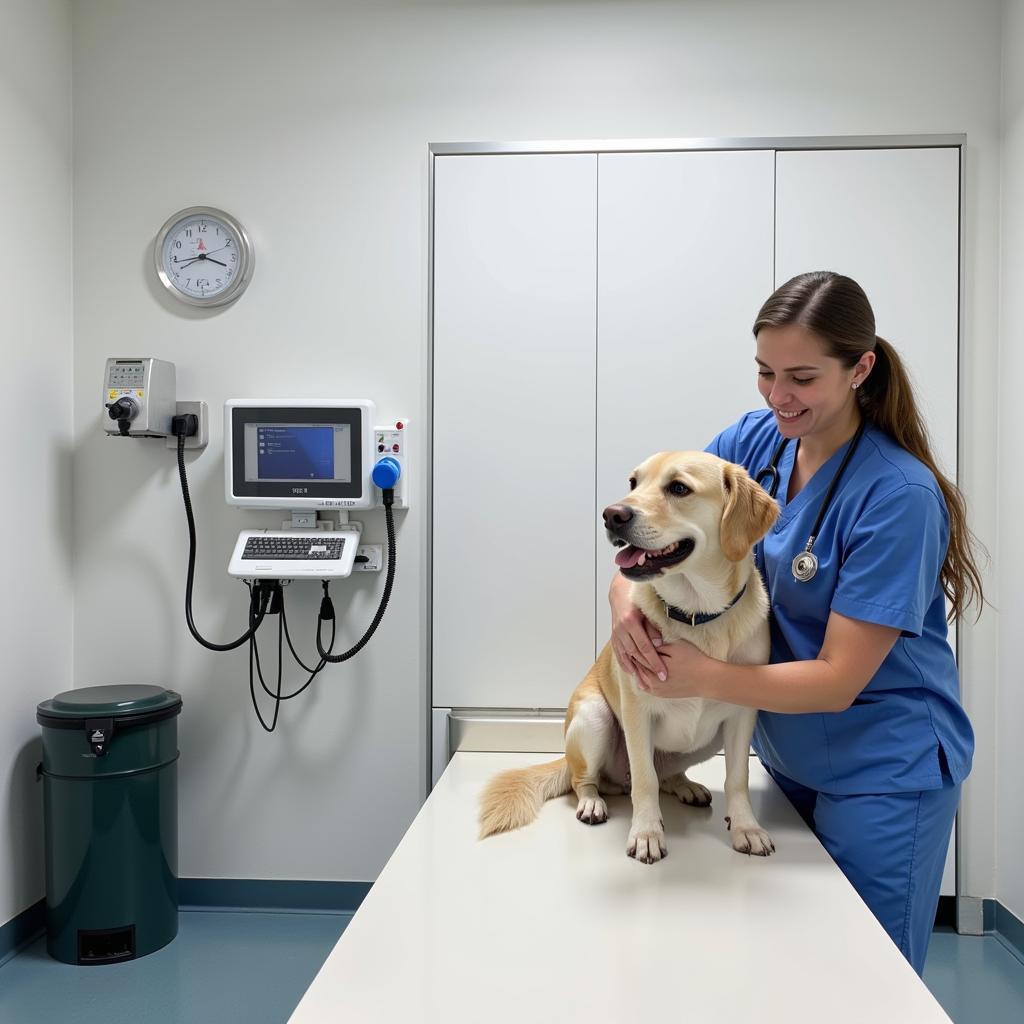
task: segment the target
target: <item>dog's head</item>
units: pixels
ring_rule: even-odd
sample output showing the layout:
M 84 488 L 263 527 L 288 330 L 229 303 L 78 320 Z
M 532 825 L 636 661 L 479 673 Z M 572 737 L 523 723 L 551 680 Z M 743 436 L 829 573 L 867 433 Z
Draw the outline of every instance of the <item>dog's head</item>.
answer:
M 769 530 L 780 512 L 775 501 L 749 477 L 744 468 L 704 452 L 675 452 L 652 455 L 631 473 L 629 495 L 604 510 L 603 516 L 610 542 L 622 549 L 615 558 L 622 574 L 632 580 L 648 580 L 682 570 L 686 559 L 724 558 L 735 563 L 747 557 L 753 544 Z

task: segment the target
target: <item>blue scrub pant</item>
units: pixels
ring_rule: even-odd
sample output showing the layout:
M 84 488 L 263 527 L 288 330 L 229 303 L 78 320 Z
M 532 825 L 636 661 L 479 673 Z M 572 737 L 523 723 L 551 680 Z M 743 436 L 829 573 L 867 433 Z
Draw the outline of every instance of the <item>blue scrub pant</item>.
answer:
M 937 907 L 943 871 L 961 787 L 944 774 L 942 789 L 870 795 L 834 795 L 809 789 L 765 765 L 771 775 L 918 974 L 922 974 Z

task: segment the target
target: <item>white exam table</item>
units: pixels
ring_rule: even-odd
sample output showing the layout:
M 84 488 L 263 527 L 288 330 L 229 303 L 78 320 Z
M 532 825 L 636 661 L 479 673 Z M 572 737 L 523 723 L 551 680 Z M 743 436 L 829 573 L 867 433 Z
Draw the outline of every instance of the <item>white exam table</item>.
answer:
M 590 828 L 575 820 L 575 795 L 549 801 L 533 826 L 478 842 L 476 836 L 477 795 L 496 770 L 551 760 L 551 754 L 457 753 L 293 1014 L 289 1024 L 414 1022 L 420 1024 L 670 1021 L 737 1021 L 773 1024 L 896 1022 L 912 1024 L 950 1020 L 756 759 L 751 758 L 751 799 L 761 824 L 772 834 L 778 852 L 766 860 L 733 852 L 724 823 L 724 759 L 719 756 L 689 773 L 713 792 L 711 809 L 689 808 L 661 794 L 669 856 L 657 865 L 638 864 L 625 854 L 630 817 L 629 797 L 610 798 L 608 823 Z

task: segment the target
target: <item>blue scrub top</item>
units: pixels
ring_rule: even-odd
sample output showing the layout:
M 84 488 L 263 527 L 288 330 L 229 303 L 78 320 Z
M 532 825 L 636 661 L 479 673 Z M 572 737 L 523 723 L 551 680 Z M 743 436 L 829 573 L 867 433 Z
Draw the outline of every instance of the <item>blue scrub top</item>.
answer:
M 954 655 L 947 638 L 946 603 L 939 576 L 949 542 L 949 516 L 932 471 L 882 431 L 868 425 L 831 501 L 813 548 L 819 564 L 815 578 L 802 584 L 793 578 L 790 562 L 805 546 L 823 498 L 845 452 L 843 445 L 789 503 L 786 497 L 797 446 L 791 439 L 778 465 L 780 518 L 755 551 L 771 602 L 771 663 L 817 659 L 831 609 L 848 617 L 900 629 L 902 633 L 878 671 L 848 709 L 837 713 L 785 714 L 760 711 L 752 745 L 765 763 L 805 786 L 831 794 L 887 793 L 941 788 L 943 764 L 954 782 L 961 782 L 970 772 L 974 743 L 972 727 L 959 701 L 959 681 Z M 752 477 L 768 464 L 780 438 L 771 409 L 750 412 L 717 436 L 706 450 L 745 467 Z

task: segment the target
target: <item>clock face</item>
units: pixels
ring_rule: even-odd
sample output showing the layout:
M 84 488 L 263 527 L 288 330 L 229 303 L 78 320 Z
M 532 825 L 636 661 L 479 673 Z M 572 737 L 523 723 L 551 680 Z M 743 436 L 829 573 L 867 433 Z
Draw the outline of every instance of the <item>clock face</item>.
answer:
M 244 228 L 229 215 L 211 208 L 193 207 L 175 214 L 164 226 L 158 236 L 155 252 L 158 276 L 171 293 L 191 305 L 208 306 L 222 305 L 237 298 L 248 283 L 252 268 L 252 249 Z

